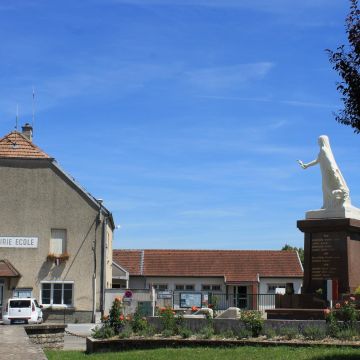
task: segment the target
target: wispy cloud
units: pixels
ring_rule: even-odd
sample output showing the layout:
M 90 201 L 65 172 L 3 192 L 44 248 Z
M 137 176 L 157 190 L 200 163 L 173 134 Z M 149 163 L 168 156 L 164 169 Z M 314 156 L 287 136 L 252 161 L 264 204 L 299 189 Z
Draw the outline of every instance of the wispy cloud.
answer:
M 187 80 L 193 85 L 201 89 L 210 90 L 214 90 L 231 89 L 253 80 L 261 79 L 273 68 L 274 64 L 271 62 L 255 62 L 257 63 L 239 64 L 231 66 L 207 68 L 189 71 L 185 73 Z
M 204 209 L 199 209 L 185 210 L 181 212 L 180 213 L 181 216 L 189 217 L 194 218 L 194 217 L 199 218 L 204 218 L 208 219 L 213 218 L 235 218 L 244 216 L 246 214 L 246 210 L 244 209 L 238 209 L 218 208 L 202 208 Z
M 276 12 L 295 11 L 301 9 L 321 8 L 325 6 L 336 6 L 338 1 L 336 0 L 303 0 L 300 2 L 295 2 L 287 0 L 209 0 L 133 0 L 110 0 L 114 3 L 140 5 L 158 5 L 171 6 L 175 5 L 188 6 L 197 6 L 223 8 L 240 8 L 254 9 L 267 12 Z
M 298 107 L 326 108 L 335 109 L 341 106 L 334 104 L 308 101 L 296 100 L 278 99 L 271 97 L 246 97 L 238 96 L 216 95 L 200 95 L 197 97 L 203 98 L 207 98 L 217 100 L 239 101 L 248 102 L 271 103 L 276 103 L 281 104 Z

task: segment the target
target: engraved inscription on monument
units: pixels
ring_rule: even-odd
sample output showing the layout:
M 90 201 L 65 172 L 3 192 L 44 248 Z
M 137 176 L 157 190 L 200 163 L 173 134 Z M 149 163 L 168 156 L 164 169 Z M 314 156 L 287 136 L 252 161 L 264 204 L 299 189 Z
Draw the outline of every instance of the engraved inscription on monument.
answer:
M 311 242 L 311 278 L 314 280 L 322 280 L 338 278 L 341 271 L 346 265 L 344 257 L 341 256 L 341 241 L 344 237 L 344 233 L 337 233 L 314 233 Z

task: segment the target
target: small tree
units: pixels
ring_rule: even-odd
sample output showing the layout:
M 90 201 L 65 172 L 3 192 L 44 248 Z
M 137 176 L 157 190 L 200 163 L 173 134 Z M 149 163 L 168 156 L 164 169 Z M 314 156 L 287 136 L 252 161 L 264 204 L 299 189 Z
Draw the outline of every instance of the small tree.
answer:
M 335 50 L 337 51 L 327 50 L 330 62 L 333 66 L 333 69 L 339 74 L 343 81 L 337 83 L 337 89 L 342 95 L 341 99 L 344 104 L 344 109 L 335 114 L 335 119 L 342 124 L 351 126 L 354 130 L 355 133 L 360 133 L 360 11 L 358 8 L 358 0 L 350 0 L 350 12 L 346 19 L 346 31 L 349 44 L 345 47 L 343 44 Z
M 109 315 L 108 322 L 111 328 L 113 328 L 116 333 L 119 333 L 125 324 L 125 318 L 123 312 L 123 306 L 121 297 L 116 297 L 114 301 L 110 310 Z

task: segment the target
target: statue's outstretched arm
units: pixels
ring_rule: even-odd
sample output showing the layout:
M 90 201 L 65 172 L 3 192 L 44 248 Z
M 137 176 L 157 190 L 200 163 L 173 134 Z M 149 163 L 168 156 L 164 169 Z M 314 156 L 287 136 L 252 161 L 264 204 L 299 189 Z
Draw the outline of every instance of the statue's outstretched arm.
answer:
M 304 169 L 309 168 L 307 167 L 313 166 L 319 163 L 319 160 L 317 159 L 314 160 L 306 164 L 304 163 L 300 160 L 298 160 L 299 165 Z

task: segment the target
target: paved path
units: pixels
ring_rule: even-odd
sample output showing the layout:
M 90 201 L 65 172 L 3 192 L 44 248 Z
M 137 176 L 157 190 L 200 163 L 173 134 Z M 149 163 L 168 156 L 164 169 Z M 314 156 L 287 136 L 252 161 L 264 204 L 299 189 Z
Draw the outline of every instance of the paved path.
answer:
M 40 346 L 35 344 L 31 343 L 24 329 L 23 325 L 0 325 L 0 360 L 45 360 L 47 359 L 43 351 Z
M 95 324 L 68 324 L 68 328 L 67 326 L 64 339 L 64 350 L 77 350 L 86 351 L 86 336 L 89 336 L 91 333 L 91 329 L 95 327 Z M 70 335 L 69 334 L 75 334 L 78 336 Z

